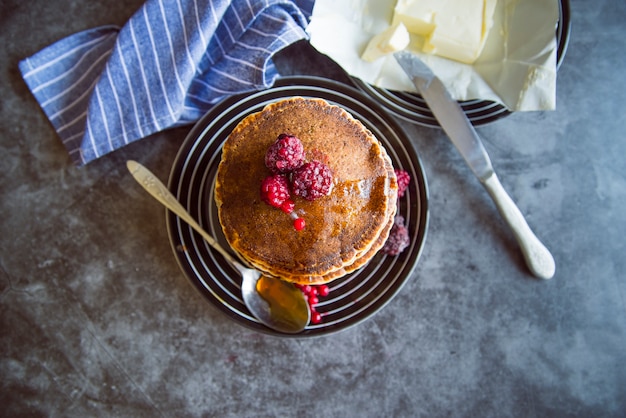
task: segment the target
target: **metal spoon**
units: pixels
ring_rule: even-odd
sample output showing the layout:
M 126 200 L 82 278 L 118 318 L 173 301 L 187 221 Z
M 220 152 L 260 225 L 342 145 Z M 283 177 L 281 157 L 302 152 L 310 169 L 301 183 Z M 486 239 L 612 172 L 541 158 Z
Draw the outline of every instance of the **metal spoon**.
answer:
M 310 321 L 310 312 L 303 293 L 292 284 L 281 280 L 262 275 L 259 271 L 244 266 L 218 244 L 216 240 L 202 228 L 176 199 L 159 179 L 145 167 L 135 161 L 129 160 L 127 166 L 132 175 L 139 184 L 158 201 L 188 224 L 195 230 L 234 267 L 238 270 L 242 278 L 241 292 L 246 306 L 255 318 L 268 327 L 283 333 L 297 333 L 303 330 Z

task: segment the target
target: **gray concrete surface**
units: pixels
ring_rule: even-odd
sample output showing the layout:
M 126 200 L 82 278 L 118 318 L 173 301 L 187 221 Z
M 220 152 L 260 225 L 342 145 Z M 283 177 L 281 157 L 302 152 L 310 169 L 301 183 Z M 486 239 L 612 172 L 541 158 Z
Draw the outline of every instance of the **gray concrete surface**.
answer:
M 519 113 L 479 129 L 503 183 L 556 258 L 557 274 L 551 281 L 538 281 L 528 274 L 515 241 L 482 188 L 442 132 L 401 122 L 424 163 L 430 190 L 430 227 L 423 255 L 410 280 L 394 300 L 369 321 L 332 336 L 304 340 L 269 337 L 243 328 L 212 308 L 181 273 L 169 247 L 164 210 L 137 187 L 124 166 L 128 158 L 139 160 L 164 179 L 189 128 L 178 128 L 144 139 L 82 168 L 76 168 L 24 84 L 16 63 L 60 38 L 97 25 L 124 23 L 142 1 L 4 0 L 0 6 L 0 39 L 2 44 L 0 110 L 0 415 L 10 417 L 296 417 L 621 417 L 626 411 L 626 107 L 625 2 L 572 0 L 572 36 L 558 78 L 556 111 Z M 335 67 L 304 44 L 286 50 L 276 61 L 285 74 L 311 73 L 341 79 Z

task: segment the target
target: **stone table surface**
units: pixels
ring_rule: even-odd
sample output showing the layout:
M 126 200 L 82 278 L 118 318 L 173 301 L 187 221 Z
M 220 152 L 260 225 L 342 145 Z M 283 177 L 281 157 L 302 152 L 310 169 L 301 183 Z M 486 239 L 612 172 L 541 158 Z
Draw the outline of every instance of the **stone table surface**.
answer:
M 567 53 L 558 74 L 556 111 L 519 113 L 478 128 L 501 179 L 535 231 L 554 254 L 558 269 L 552 281 L 538 281 L 528 273 L 516 242 L 484 190 L 442 132 L 400 121 L 423 162 L 429 186 L 430 223 L 424 251 L 410 279 L 391 303 L 367 321 L 337 334 L 310 339 L 288 339 L 264 335 L 240 326 L 208 304 L 179 269 L 168 242 L 164 209 L 138 188 L 125 167 L 126 159 L 137 159 L 165 180 L 189 126 L 166 131 L 132 144 L 81 168 L 76 168 L 19 75 L 19 60 L 70 34 L 99 25 L 124 23 L 142 1 L 3 0 L 0 4 L 0 39 L 3 46 L 0 116 L 0 416 L 117 417 L 273 416 L 324 417 L 563 417 L 622 417 L 626 412 L 626 62 L 623 39 L 626 32 L 626 2 L 571 0 L 572 33 Z M 341 79 L 340 70 L 302 42 L 281 53 L 276 62 L 284 75 L 306 73 Z

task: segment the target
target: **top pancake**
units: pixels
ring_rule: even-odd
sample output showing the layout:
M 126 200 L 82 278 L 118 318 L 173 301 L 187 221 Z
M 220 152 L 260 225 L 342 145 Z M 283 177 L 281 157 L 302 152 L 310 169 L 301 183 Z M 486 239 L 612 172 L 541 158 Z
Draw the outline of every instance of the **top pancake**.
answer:
M 272 275 L 294 281 L 320 281 L 319 277 L 341 269 L 352 264 L 376 243 L 395 209 L 397 185 L 388 155 L 377 139 L 363 125 L 344 110 L 323 100 L 294 97 L 267 105 L 262 111 L 249 115 L 238 124 L 223 145 L 222 157 L 217 174 L 215 196 L 220 222 L 226 238 L 232 248 L 246 260 L 262 268 Z M 333 188 L 330 195 L 311 201 L 292 196 L 295 203 L 295 212 L 306 221 L 306 229 L 296 232 L 290 216 L 262 201 L 260 197 L 260 183 L 270 173 L 263 162 L 266 151 L 281 133 L 293 134 L 300 139 L 304 147 L 307 160 L 320 159 L 329 166 L 333 174 Z

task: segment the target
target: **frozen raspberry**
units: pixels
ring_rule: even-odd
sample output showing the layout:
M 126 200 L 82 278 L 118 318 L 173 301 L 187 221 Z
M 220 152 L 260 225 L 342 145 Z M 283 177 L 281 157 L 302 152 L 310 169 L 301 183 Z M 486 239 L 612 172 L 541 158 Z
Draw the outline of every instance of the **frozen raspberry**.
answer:
M 262 181 L 260 195 L 262 200 L 273 207 L 280 208 L 287 202 L 287 206 L 290 199 L 289 188 L 289 183 L 287 179 L 284 175 L 276 174 L 267 177 Z
M 291 214 L 293 211 L 295 207 L 295 203 L 290 199 L 288 199 L 284 201 L 280 207 L 280 209 L 284 212 L 288 214 Z
M 301 166 L 304 161 L 304 149 L 302 143 L 296 136 L 284 133 L 279 135 L 277 139 L 268 149 L 265 156 L 265 165 L 274 173 L 288 173 Z
M 397 170 L 394 170 L 397 178 L 398 188 L 398 196 L 399 198 L 403 196 L 410 182 L 410 177 L 409 173 L 403 170 L 395 169 Z
M 404 219 L 401 215 L 397 215 L 394 220 L 394 224 L 391 229 L 389 236 L 382 250 L 386 254 L 394 256 L 399 254 L 409 245 L 410 241 L 408 231 L 404 223 Z
M 330 194 L 332 187 L 332 174 L 330 168 L 324 163 L 314 160 L 305 164 L 293 172 L 292 177 L 292 186 L 294 194 L 302 197 L 308 200 L 313 200 Z

